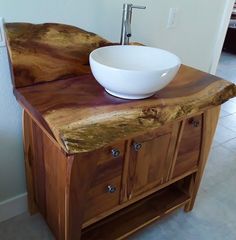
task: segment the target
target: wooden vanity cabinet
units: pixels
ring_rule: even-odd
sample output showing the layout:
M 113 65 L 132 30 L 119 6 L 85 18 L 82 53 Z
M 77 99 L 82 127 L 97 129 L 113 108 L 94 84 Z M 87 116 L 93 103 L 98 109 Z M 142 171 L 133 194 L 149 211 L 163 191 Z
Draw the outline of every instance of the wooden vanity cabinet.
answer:
M 136 100 L 121 99 L 109 95 L 92 76 L 89 64 L 89 54 L 96 48 L 114 44 L 93 33 L 68 25 L 52 23 L 43 24 L 15 23 L 7 23 L 6 32 L 13 79 L 13 90 L 17 100 L 23 108 L 24 147 L 29 210 L 32 214 L 40 211 L 57 240 L 112 240 L 126 238 L 131 234 L 145 226 L 181 207 L 186 211 L 192 210 L 204 170 L 219 115 L 220 105 L 236 95 L 236 86 L 232 83 L 182 64 L 174 79 L 165 87 L 149 98 Z
M 126 180 L 127 197 L 125 201 L 121 202 L 119 207 L 102 219 L 90 225 L 86 225 L 82 232 L 82 240 L 115 239 L 121 239 L 131 234 L 135 231 L 144 226 L 171 212 L 179 207 L 184 206 L 186 211 L 190 211 L 193 206 L 207 158 L 214 133 L 219 113 L 219 107 L 205 112 L 159 128 L 148 133 L 127 140 L 125 161 L 129 161 L 125 165 L 121 176 Z M 115 231 L 107 232 L 107 229 L 116 226 L 120 227 Z M 124 177 L 126 169 L 127 164 L 128 178 Z
M 214 108 L 203 113 L 150 130 L 143 134 L 112 143 L 104 147 L 90 152 L 71 155 L 64 155 L 45 131 L 25 111 L 24 124 L 25 151 L 30 204 L 32 212 L 39 210 L 44 216 L 57 239 L 112 240 L 129 235 L 140 228 L 182 206 L 188 211 L 192 209 L 200 182 L 217 121 L 219 108 Z M 111 235 L 107 234 L 106 229 L 114 225 L 119 229 L 119 225 L 123 231 L 114 231 Z M 65 221 L 60 220 L 65 217 Z M 57 169 L 56 173 L 53 169 Z

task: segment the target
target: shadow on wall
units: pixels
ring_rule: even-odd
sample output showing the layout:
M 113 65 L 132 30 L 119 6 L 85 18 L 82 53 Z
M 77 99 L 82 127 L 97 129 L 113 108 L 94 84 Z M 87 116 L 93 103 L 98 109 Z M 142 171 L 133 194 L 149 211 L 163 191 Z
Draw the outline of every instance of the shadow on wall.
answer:
M 7 53 L 6 47 L 0 47 L 0 203 L 3 201 L 16 196 L 25 192 L 24 164 L 23 159 L 22 133 L 21 128 L 21 110 L 15 99 L 14 94 L 13 96 Z

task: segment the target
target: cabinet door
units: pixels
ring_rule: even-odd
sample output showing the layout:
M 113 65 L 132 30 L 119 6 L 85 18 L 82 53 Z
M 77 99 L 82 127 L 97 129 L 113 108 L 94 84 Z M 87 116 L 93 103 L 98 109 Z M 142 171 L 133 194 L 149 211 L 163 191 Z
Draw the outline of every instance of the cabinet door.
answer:
M 193 117 L 184 121 L 183 132 L 181 138 L 179 147 L 177 151 L 177 157 L 176 162 L 174 168 L 173 177 L 177 177 L 187 172 L 192 170 L 198 166 L 199 157 L 200 153 L 201 146 L 202 132 L 202 115 L 198 115 L 198 116 Z
M 171 167 L 177 135 L 178 127 L 169 126 L 167 127 L 158 129 L 155 133 L 149 134 L 132 139 L 130 144 L 129 167 L 128 176 L 129 174 L 128 183 L 128 200 L 151 189 L 167 181 L 169 172 Z

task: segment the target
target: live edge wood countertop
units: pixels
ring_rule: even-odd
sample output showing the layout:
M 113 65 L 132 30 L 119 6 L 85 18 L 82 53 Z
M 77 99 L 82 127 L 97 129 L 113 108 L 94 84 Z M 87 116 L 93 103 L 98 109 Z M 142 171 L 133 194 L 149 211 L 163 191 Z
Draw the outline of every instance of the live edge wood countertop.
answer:
M 112 142 L 119 140 L 151 130 L 170 122 L 192 115 L 223 103 L 236 95 L 236 86 L 232 83 L 217 77 L 183 65 L 174 80 L 165 88 L 161 90 L 151 97 L 143 100 L 126 100 L 117 98 L 110 95 L 98 84 L 90 72 L 87 61 L 89 52 L 98 47 L 108 45 L 107 41 L 94 34 L 86 32 L 74 27 L 58 24 L 37 25 L 21 24 L 10 24 L 6 26 L 10 52 L 15 79 L 14 86 L 14 94 L 23 107 L 35 118 L 58 143 L 67 154 L 71 154 L 91 151 L 105 146 Z M 41 62 L 39 74 L 36 67 L 33 72 L 37 77 L 30 78 L 31 84 L 23 84 L 29 75 L 22 67 L 24 63 L 32 64 L 29 60 Z M 28 31 L 32 32 L 31 38 L 19 45 L 19 38 L 25 40 Z M 87 48 L 81 47 L 79 39 L 87 39 Z M 33 36 L 40 36 L 40 41 L 31 45 Z M 50 68 L 52 68 L 55 63 L 54 71 L 55 75 L 50 74 Z M 83 63 L 79 57 L 87 55 Z M 80 48 L 85 52 L 77 54 Z M 55 69 L 60 67 L 60 75 Z M 63 41 L 59 36 L 63 35 Z M 69 41 L 71 35 L 73 41 Z M 47 68 L 43 68 L 46 62 Z M 70 47 L 66 41 L 70 43 Z

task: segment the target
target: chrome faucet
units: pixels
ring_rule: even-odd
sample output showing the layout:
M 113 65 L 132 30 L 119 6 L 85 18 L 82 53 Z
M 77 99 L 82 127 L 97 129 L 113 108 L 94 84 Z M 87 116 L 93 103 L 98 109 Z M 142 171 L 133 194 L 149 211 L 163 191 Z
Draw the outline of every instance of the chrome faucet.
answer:
M 138 6 L 131 4 L 123 4 L 123 13 L 122 22 L 121 33 L 121 37 L 120 44 L 123 45 L 128 45 L 129 43 L 129 39 L 132 35 L 131 30 L 131 26 L 132 10 L 133 8 L 140 9 L 146 9 L 146 6 Z

